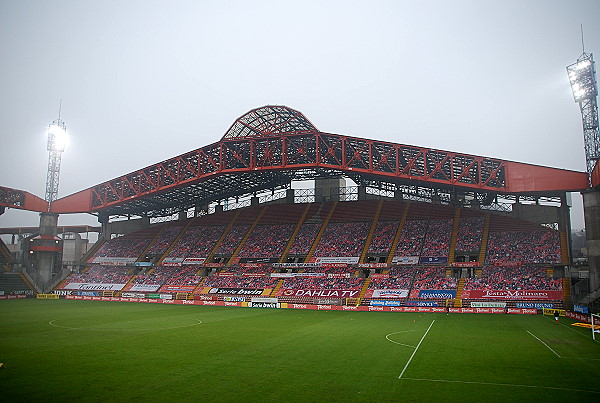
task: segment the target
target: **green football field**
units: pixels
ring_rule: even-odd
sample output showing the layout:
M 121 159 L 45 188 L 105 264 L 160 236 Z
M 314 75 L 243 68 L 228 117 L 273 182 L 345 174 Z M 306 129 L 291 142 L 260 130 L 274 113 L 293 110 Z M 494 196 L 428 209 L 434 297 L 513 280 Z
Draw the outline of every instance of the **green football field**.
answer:
M 571 321 L 562 318 L 558 326 L 552 318 L 539 315 L 428 314 L 260 309 L 57 300 L 11 300 L 0 302 L 0 379 L 1 401 L 138 401 L 185 402 L 189 401 L 258 402 L 353 402 L 443 401 L 448 402 L 571 401 L 575 402 L 600 401 L 600 343 L 592 342 L 590 330 L 570 326 Z

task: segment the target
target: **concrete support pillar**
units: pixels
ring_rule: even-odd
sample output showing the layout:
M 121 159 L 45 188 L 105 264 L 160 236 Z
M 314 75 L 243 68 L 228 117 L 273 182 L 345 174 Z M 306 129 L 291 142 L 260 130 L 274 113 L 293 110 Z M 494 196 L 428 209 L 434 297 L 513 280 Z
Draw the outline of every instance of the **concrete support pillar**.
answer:
M 590 290 L 593 291 L 600 287 L 600 190 L 591 190 L 582 192 L 583 197 L 586 234 L 588 255 L 588 264 L 590 276 Z
M 289 204 L 293 204 L 295 201 L 295 190 L 293 189 L 286 189 L 286 203 Z
M 366 186 L 364 185 L 359 185 L 358 188 L 358 200 L 367 200 Z
M 255 196 L 254 195 L 251 199 L 251 206 L 253 206 L 254 207 L 259 205 L 259 198 Z
M 51 282 L 54 273 L 56 273 L 60 267 L 62 262 L 60 261 L 61 255 L 61 251 L 49 251 L 41 250 L 35 252 L 36 256 L 37 264 L 36 268 L 42 283 L 46 284 Z M 45 240 L 44 237 L 55 237 L 58 232 L 57 228 L 58 220 L 58 214 L 44 212 L 40 214 L 40 223 L 39 230 L 41 238 L 40 243 L 43 242 L 42 246 L 46 246 L 44 243 L 54 243 L 51 239 Z M 40 286 L 43 284 L 37 284 Z

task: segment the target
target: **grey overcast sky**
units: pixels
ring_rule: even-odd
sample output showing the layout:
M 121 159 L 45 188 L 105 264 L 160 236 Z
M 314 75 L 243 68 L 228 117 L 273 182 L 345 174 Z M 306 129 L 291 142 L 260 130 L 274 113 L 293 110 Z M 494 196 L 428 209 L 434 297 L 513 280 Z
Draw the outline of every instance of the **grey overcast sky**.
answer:
M 62 160 L 59 198 L 126 173 L 218 141 L 236 118 L 257 107 L 275 103 L 299 110 L 321 131 L 416 145 L 580 171 L 585 169 L 581 114 L 571 94 L 565 67 L 582 55 L 580 24 L 584 27 L 586 53 L 600 53 L 600 0 L 356 1 L 266 1 L 0 0 L 0 185 L 20 189 L 44 197 L 47 164 L 46 127 L 58 116 L 59 100 L 71 138 Z M 38 225 L 38 214 L 9 209 L 0 219 L 0 227 Z M 87 215 L 60 216 L 59 225 L 96 224 L 95 218 Z M 583 228 L 581 197 L 573 197 L 573 228 Z

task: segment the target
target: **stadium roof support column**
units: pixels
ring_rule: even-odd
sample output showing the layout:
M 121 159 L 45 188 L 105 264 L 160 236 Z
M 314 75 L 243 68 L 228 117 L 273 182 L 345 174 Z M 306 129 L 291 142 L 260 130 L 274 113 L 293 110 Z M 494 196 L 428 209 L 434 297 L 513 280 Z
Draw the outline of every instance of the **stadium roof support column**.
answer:
M 600 288 L 600 190 L 592 190 L 582 192 L 583 196 L 585 225 L 586 231 L 588 258 L 588 263 L 590 278 L 590 291 L 594 291 Z
M 323 196 L 323 200 L 316 200 L 319 201 L 339 201 L 339 189 L 346 186 L 344 178 L 328 178 L 326 179 L 315 179 L 315 195 L 321 194 Z

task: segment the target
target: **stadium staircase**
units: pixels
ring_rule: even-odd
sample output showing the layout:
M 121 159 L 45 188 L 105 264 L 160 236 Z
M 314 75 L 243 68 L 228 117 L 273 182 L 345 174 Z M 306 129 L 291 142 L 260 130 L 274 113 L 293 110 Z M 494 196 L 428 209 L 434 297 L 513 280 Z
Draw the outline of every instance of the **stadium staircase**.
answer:
M 461 209 L 458 207 L 456 207 L 454 216 L 453 227 L 449 248 L 450 248 L 448 260 L 448 263 L 453 263 L 455 260 L 455 250 L 457 239 L 457 234 L 459 225 L 460 215 Z
M 377 205 L 377 209 L 373 218 L 370 230 L 365 241 L 364 247 L 360 258 L 358 262 L 365 263 L 365 260 L 370 244 L 380 216 L 383 205 L 383 201 L 384 200 L 380 199 Z
M 481 278 L 482 276 L 482 270 L 481 268 L 477 268 L 475 271 L 475 277 L 477 278 Z
M 121 290 L 117 292 L 117 296 L 120 296 L 123 290 L 126 290 L 129 285 L 131 285 L 136 277 L 136 275 L 133 275 L 126 284 Z M 112 295 L 111 295 L 109 296 L 114 296 Z
M 34 290 L 34 293 L 37 289 L 34 286 L 24 274 L 20 273 L 19 274 L 20 277 L 26 285 L 32 290 Z
M 145 258 L 155 242 L 159 238 L 162 233 L 162 232 L 166 230 L 167 226 L 164 226 L 159 230 L 155 233 L 152 239 L 144 250 L 138 257 L 136 261 L 137 262 L 144 261 L 143 259 Z
M 465 278 L 460 278 L 458 283 L 456 295 L 456 300 L 461 300 L 462 294 L 462 290 L 463 292 L 465 282 Z
M 310 260 L 312 256 L 315 251 L 318 244 L 337 206 L 339 202 L 335 201 L 332 206 L 328 214 L 321 227 L 319 232 L 315 238 L 310 250 L 306 257 L 306 262 L 310 262 Z
M 485 217 L 484 229 L 483 230 L 481 245 L 478 260 L 481 264 L 484 264 L 485 260 L 486 252 L 487 240 L 489 235 L 489 231 L 491 219 L 491 214 L 487 213 Z
M 195 220 L 196 219 L 190 219 L 192 220 L 188 220 L 188 222 L 180 232 L 164 253 L 157 262 L 155 266 L 159 266 L 161 265 L 163 260 L 168 256 L 171 251 L 179 241 L 182 236 L 184 235 Z
M 354 305 L 359 306 L 361 303 L 369 287 L 371 280 L 370 278 L 366 278 L 364 283 L 359 294 L 359 296 L 353 304 Z
M 3 241 L 0 238 L 0 264 L 4 265 L 4 264 L 8 263 L 12 263 L 13 260 L 10 251 Z
M 237 209 L 235 212 L 233 217 L 219 238 L 213 247 L 212 251 L 210 252 L 208 257 L 206 258 L 206 262 L 211 262 L 214 255 L 215 251 L 217 251 L 221 243 L 225 238 L 231 229 L 238 218 L 243 209 Z
M 389 255 L 385 263 L 391 264 L 397 247 L 399 242 L 401 232 L 404 225 L 410 209 L 411 203 L 406 203 L 406 205 L 399 225 L 390 249 Z
M 229 261 L 230 262 L 235 262 L 235 260 L 242 249 L 248 238 L 249 238 L 257 224 L 258 224 L 269 206 L 265 205 L 261 210 L 254 221 L 242 240 L 234 251 Z
M 307 204 L 302 215 L 295 228 L 279 260 L 279 263 L 284 263 L 290 248 L 291 248 L 292 244 L 298 233 L 310 209 L 310 203 L 307 203 Z
M 272 292 L 271 291 L 270 297 L 275 297 L 279 291 L 279 290 L 282 286 L 284 282 L 284 279 L 280 279 L 277 283 L 275 287 Z

